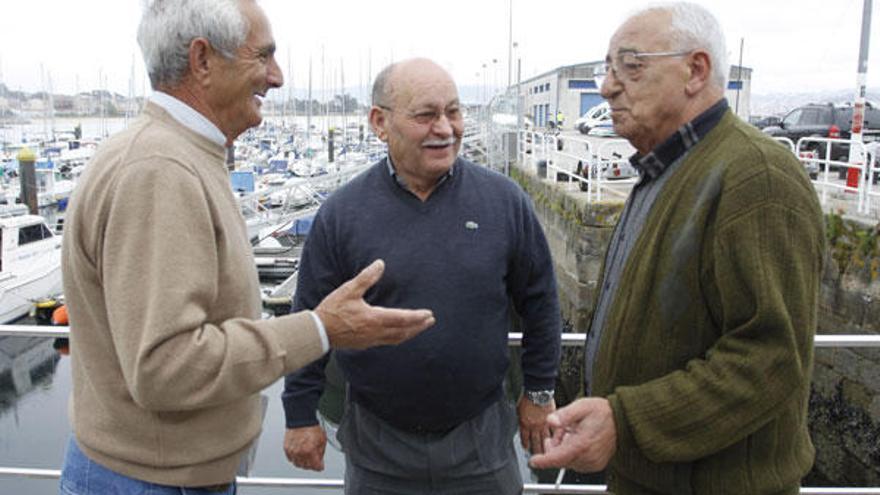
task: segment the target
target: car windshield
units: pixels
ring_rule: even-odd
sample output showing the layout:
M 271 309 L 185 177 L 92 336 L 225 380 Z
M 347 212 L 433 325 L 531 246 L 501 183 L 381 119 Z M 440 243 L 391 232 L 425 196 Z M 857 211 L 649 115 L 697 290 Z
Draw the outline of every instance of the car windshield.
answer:
M 802 113 L 802 109 L 796 109 L 788 114 L 784 119 L 783 122 L 786 126 L 792 126 L 798 124 Z

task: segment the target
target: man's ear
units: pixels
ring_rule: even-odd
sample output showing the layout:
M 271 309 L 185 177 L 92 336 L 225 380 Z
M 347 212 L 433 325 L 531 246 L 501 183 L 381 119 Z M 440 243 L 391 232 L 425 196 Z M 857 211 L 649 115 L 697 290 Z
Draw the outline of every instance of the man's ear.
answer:
M 371 128 L 374 133 L 381 141 L 386 142 L 388 133 L 387 130 L 388 120 L 384 110 L 375 105 L 371 107 L 369 115 L 369 120 Z
M 189 59 L 190 73 L 194 80 L 201 86 L 203 86 L 210 83 L 211 69 L 214 62 L 213 59 L 215 53 L 209 42 L 204 38 L 199 37 L 192 40 L 189 46 Z
M 698 50 L 692 53 L 688 58 L 689 76 L 686 83 L 685 90 L 688 96 L 693 96 L 699 93 L 709 84 L 712 74 L 712 62 L 707 52 Z

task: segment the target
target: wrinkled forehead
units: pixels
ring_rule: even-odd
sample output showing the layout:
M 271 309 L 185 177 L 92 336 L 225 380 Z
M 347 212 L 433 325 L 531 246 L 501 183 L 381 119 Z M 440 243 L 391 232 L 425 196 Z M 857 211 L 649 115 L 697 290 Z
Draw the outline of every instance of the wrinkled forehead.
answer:
M 660 10 L 649 10 L 636 15 L 630 18 L 619 27 L 610 40 L 607 55 L 613 57 L 623 51 L 646 52 L 666 51 L 672 49 L 671 22 L 671 16 L 669 12 Z
M 242 13 L 248 21 L 249 26 L 248 39 L 248 43 L 255 47 L 263 48 L 272 45 L 274 48 L 274 39 L 270 22 L 264 11 L 256 2 L 250 1 L 245 1 L 240 3 Z
M 459 99 L 457 88 L 450 75 L 439 67 L 412 66 L 403 68 L 395 73 L 392 83 L 393 93 L 393 100 L 397 106 L 408 108 L 426 107 L 445 108 L 452 104 L 457 104 Z

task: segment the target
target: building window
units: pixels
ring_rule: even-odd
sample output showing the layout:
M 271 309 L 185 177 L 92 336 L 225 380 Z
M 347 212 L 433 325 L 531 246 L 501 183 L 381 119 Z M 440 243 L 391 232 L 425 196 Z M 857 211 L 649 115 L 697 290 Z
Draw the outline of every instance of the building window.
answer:
M 597 89 L 596 81 L 592 80 L 579 80 L 573 79 L 568 81 L 568 89 Z

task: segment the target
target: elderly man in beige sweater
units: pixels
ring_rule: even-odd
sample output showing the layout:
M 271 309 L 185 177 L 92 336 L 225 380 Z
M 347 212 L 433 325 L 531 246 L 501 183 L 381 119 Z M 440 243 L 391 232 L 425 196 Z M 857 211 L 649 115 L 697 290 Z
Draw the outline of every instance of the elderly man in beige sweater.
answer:
M 314 312 L 304 312 L 262 321 L 258 280 L 244 221 L 230 186 L 224 162 L 225 150 L 239 134 L 261 122 L 260 99 L 283 83 L 269 21 L 254 0 L 156 0 L 146 6 L 138 36 L 154 92 L 138 121 L 103 144 L 81 179 L 70 203 L 63 249 L 64 290 L 68 301 L 71 327 L 73 391 L 69 414 L 75 436 L 68 447 L 60 488 L 62 493 L 81 494 L 148 493 L 235 493 L 235 474 L 241 458 L 261 431 L 260 391 L 282 376 L 322 356 L 330 347 L 355 348 L 401 343 L 434 323 L 431 311 L 378 308 L 367 305 L 362 296 L 381 276 L 384 264 L 376 262 L 324 299 Z

